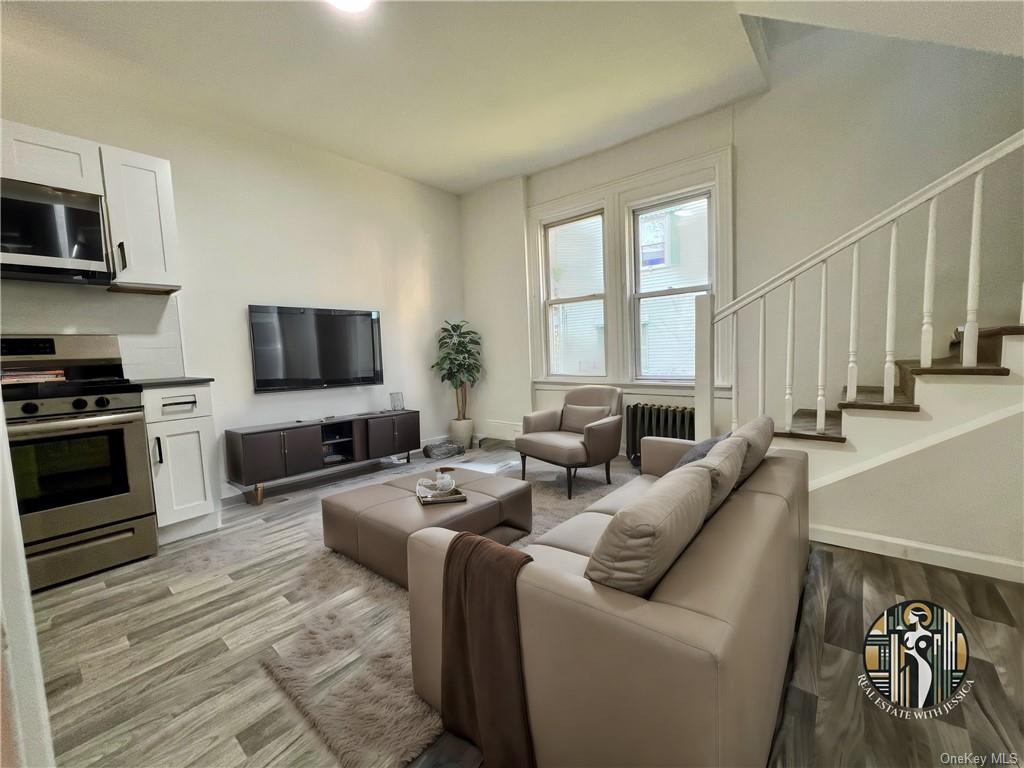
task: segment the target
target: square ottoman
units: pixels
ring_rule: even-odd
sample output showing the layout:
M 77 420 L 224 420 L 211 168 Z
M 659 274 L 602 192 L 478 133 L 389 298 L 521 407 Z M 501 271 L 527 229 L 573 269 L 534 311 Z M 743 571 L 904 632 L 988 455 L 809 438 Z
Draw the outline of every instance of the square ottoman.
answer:
M 407 562 L 407 539 L 414 532 L 427 527 L 440 527 L 452 530 L 485 534 L 500 525 L 530 532 L 532 524 L 531 488 L 528 482 L 457 468 L 453 474 L 457 485 L 467 497 L 467 501 L 424 506 L 416 499 L 415 489 L 418 478 L 433 477 L 433 471 L 399 477 L 384 483 L 341 492 L 322 499 L 322 510 L 325 545 L 404 587 L 408 587 Z

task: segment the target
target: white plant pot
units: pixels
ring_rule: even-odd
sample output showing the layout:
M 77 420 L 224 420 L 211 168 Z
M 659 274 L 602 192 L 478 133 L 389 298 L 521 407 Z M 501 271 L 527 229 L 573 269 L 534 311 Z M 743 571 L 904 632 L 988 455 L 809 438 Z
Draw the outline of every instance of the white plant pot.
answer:
M 473 427 L 474 423 L 472 419 L 466 419 L 462 420 L 454 419 L 449 421 L 449 436 L 452 440 L 461 444 L 468 450 L 472 447 Z

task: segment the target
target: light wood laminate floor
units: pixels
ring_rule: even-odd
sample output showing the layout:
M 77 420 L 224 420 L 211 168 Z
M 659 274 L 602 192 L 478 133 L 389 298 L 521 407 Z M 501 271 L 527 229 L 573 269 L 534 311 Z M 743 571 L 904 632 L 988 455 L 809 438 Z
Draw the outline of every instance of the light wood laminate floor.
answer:
M 380 474 L 270 498 L 261 508 L 242 506 L 225 509 L 222 530 L 162 548 L 156 557 L 37 594 L 34 601 L 58 763 L 65 766 L 334 766 L 337 762 L 258 663 L 275 642 L 292 634 L 318 606 L 297 600 L 293 587 L 297 572 L 320 539 L 320 498 L 350 484 L 380 481 Z M 938 752 L 1024 750 L 1021 740 L 1024 587 L 895 559 L 831 547 L 814 546 L 789 687 L 770 764 L 774 766 L 877 765 L 938 765 Z M 949 719 L 927 723 L 898 723 L 871 709 L 856 684 L 864 629 L 885 607 L 908 596 L 930 598 L 953 610 L 968 629 L 972 656 L 970 675 L 978 682 L 966 702 Z M 477 752 L 455 738 L 444 737 L 416 763 L 417 768 L 474 767 L 480 763 Z M 510 456 L 500 452 L 481 452 L 481 461 L 504 461 Z M 404 472 L 411 468 L 393 467 L 386 472 Z M 411 469 L 428 466 L 421 458 Z

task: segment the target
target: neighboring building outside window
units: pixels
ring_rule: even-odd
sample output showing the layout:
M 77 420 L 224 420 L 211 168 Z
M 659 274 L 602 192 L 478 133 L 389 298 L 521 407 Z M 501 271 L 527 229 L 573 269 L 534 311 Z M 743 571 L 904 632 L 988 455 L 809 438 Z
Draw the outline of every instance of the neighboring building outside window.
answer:
M 634 309 L 635 331 L 634 342 L 637 378 L 662 379 L 692 379 L 695 375 L 695 296 L 711 290 L 709 238 L 708 195 L 673 201 L 634 211 Z
M 597 213 L 549 225 L 545 229 L 544 238 L 547 286 L 546 307 L 548 362 L 549 373 L 553 375 L 586 376 L 603 376 L 605 372 L 605 335 L 603 214 Z

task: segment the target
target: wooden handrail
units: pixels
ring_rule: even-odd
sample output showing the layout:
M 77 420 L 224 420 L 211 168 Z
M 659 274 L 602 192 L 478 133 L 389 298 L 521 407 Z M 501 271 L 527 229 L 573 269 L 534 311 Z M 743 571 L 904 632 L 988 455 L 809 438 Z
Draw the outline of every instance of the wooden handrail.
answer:
M 934 198 L 939 194 L 1024 146 L 1024 129 L 980 154 L 845 234 L 722 307 L 715 312 L 713 322 L 717 323 L 790 281 L 912 210 Z

